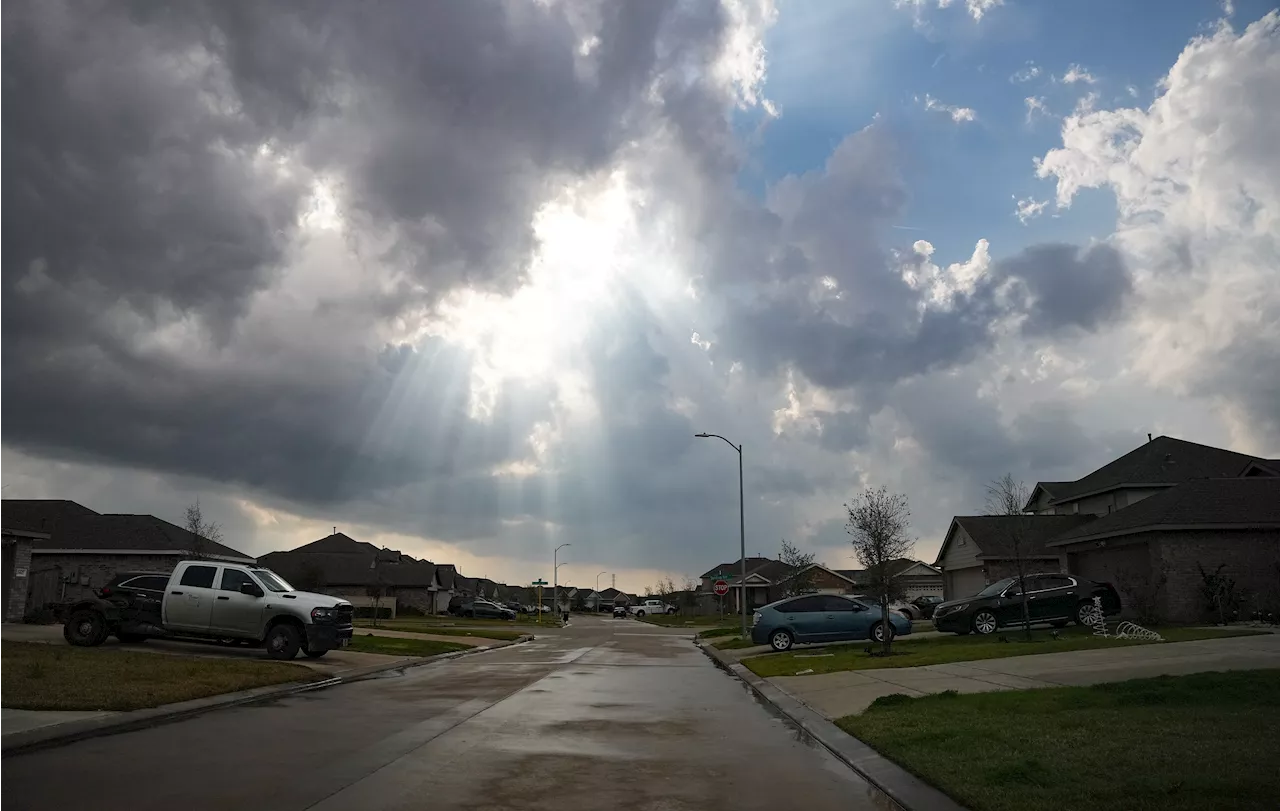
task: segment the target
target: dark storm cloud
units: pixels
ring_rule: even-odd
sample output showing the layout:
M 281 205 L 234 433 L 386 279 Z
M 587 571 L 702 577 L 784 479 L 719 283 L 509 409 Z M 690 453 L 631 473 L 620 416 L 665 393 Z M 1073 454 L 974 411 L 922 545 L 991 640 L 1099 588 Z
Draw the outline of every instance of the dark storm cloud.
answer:
M 520 278 L 532 244 L 531 215 L 564 181 L 608 166 L 617 149 L 664 112 L 647 94 L 664 70 L 691 76 L 690 65 L 715 53 L 726 22 L 716 3 L 380 3 L 375 10 L 346 2 L 220 2 L 203 4 L 27 3 L 4 8 L 3 373 L 7 445 L 51 457 L 80 458 L 241 483 L 306 505 L 361 498 L 441 477 L 454 483 L 436 491 L 453 513 L 490 514 L 494 504 L 537 502 L 537 484 L 515 493 L 485 480 L 491 467 L 523 456 L 531 425 L 548 414 L 549 389 L 510 385 L 487 422 L 468 417 L 471 357 L 442 345 L 385 344 L 376 328 L 424 308 L 458 285 L 508 289 Z M 298 260 L 297 219 L 315 178 L 324 178 L 351 208 L 350 242 L 388 270 L 357 296 L 320 297 L 310 320 L 269 330 L 245 325 L 250 306 L 273 307 L 269 294 Z M 652 360 L 624 352 L 611 367 L 620 375 L 614 408 L 631 407 L 621 389 Z M 677 451 L 640 440 L 642 413 L 626 442 L 656 464 Z M 658 409 L 652 413 L 684 435 L 688 428 Z
M 1053 334 L 1070 327 L 1092 330 L 1118 315 L 1125 299 L 1132 291 L 1132 278 L 1122 255 L 1109 245 L 1098 244 L 1082 251 L 1078 246 L 1062 244 L 1044 244 L 1030 247 L 1016 255 L 1000 261 L 996 266 L 996 279 L 1011 278 L 1019 281 L 1027 298 L 1021 303 L 1028 317 L 1023 327 L 1024 334 L 1033 335 Z

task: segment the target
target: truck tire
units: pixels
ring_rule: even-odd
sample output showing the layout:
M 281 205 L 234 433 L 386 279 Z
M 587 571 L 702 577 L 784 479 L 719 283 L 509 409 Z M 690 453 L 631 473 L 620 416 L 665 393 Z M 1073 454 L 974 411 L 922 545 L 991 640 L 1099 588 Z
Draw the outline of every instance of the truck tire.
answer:
M 677 613 L 677 609 L 673 608 L 669 608 L 666 612 L 668 615 L 673 615 Z
M 288 661 L 294 658 L 298 652 L 301 644 L 300 633 L 296 626 L 288 622 L 282 622 L 273 626 L 268 630 L 265 641 L 268 656 L 273 659 Z
M 316 659 L 322 657 L 329 652 L 328 649 L 324 649 L 316 651 L 307 649 L 304 650 L 305 656 L 312 659 Z
M 63 632 L 64 638 L 70 645 L 88 647 L 100 645 L 106 639 L 110 632 L 106 618 L 101 612 L 93 609 L 80 609 L 73 612 L 64 625 Z
M 644 617 L 646 612 L 642 609 L 638 609 L 635 614 L 637 618 L 642 618 Z

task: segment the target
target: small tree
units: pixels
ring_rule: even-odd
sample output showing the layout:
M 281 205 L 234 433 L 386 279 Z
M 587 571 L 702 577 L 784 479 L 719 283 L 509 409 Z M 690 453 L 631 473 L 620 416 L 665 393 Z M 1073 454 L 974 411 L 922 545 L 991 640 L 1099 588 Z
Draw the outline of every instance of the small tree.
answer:
M 877 598 L 881 607 L 882 653 L 890 653 L 892 626 L 889 620 L 889 604 L 895 595 L 893 561 L 910 556 L 915 542 L 908 534 L 910 512 L 906 495 L 888 492 L 885 487 L 876 489 L 868 488 L 851 503 L 844 505 L 848 515 L 847 530 L 851 537 L 856 557 L 866 570 L 869 594 Z
M 987 496 L 984 508 L 985 515 L 1004 517 L 999 531 L 1008 543 L 1014 559 L 1022 608 L 1024 634 L 1027 641 L 1031 640 L 1031 626 L 1025 576 L 1025 556 L 1028 544 L 1028 534 L 1030 519 L 1023 511 L 1029 497 L 1028 489 L 1024 483 L 1014 478 L 1010 472 L 988 483 L 985 488 Z
M 189 536 L 190 550 L 191 557 L 200 558 L 207 556 L 210 542 L 221 544 L 223 537 L 219 523 L 204 520 L 198 497 L 194 503 L 186 507 L 184 517 L 184 528 Z
M 815 555 L 811 553 L 803 553 L 784 538 L 781 542 L 779 560 L 791 567 L 792 575 L 784 580 L 782 584 L 784 598 L 806 593 L 813 591 L 814 575 L 811 570 L 805 571 L 815 563 Z

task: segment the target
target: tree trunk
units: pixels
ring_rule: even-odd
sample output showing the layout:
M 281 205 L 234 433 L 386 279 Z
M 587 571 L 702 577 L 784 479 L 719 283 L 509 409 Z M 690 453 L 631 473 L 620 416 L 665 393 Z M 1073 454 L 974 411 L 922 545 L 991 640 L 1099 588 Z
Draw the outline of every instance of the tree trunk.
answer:
M 1018 580 L 1020 596 L 1022 601 L 1022 610 L 1024 630 L 1024 639 L 1029 642 L 1032 636 L 1030 627 L 1029 602 L 1025 586 L 1025 567 L 1019 550 L 1015 550 L 1016 554 L 1016 560 L 1018 571 Z

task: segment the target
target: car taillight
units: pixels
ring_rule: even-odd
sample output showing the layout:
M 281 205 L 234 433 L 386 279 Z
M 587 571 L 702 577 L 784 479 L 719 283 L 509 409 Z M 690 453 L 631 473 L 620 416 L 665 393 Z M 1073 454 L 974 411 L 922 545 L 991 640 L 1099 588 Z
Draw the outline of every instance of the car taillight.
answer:
M 100 596 L 104 598 L 109 597 L 113 593 L 111 587 L 105 586 L 100 589 Z

